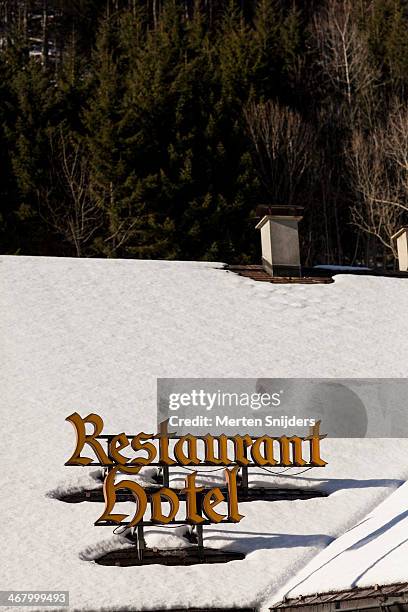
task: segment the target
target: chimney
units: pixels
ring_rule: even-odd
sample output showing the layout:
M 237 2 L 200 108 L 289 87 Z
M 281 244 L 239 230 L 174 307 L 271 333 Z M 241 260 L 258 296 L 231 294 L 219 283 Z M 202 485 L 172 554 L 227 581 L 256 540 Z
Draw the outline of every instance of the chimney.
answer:
M 408 227 L 403 227 L 392 236 L 391 240 L 396 240 L 397 246 L 398 255 L 399 271 L 408 271 Z
M 299 246 L 298 223 L 302 218 L 303 208 L 298 206 L 258 206 L 257 213 L 261 219 L 255 228 L 261 231 L 262 254 L 262 264 L 265 271 L 273 276 L 301 276 L 300 250 Z

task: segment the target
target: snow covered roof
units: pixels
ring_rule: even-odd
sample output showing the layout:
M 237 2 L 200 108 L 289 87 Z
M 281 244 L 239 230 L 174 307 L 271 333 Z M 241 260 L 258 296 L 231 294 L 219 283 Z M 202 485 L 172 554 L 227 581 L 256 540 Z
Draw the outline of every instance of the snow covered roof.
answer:
M 242 503 L 244 518 L 238 525 L 212 526 L 205 530 L 206 545 L 245 552 L 246 559 L 225 564 L 179 568 L 158 565 L 128 568 L 102 567 L 88 560 L 120 544 L 109 528 L 94 528 L 95 504 L 66 504 L 45 494 L 59 487 L 81 487 L 95 479 L 86 469 L 63 467 L 72 450 L 72 432 L 64 417 L 75 411 L 86 415 L 92 410 L 102 415 L 108 431 L 150 431 L 156 424 L 156 377 L 403 377 L 407 375 L 408 345 L 406 341 L 408 297 L 408 283 L 403 279 L 338 275 L 331 285 L 278 285 L 259 283 L 224 270 L 220 263 L 96 260 L 58 258 L 0 257 L 0 334 L 3 348 L 0 359 L 1 411 L 3 432 L 2 453 L 8 458 L 2 474 L 3 492 L 1 507 L 3 530 L 0 552 L 1 583 L 9 589 L 69 589 L 73 608 L 81 610 L 133 606 L 146 609 L 195 606 L 258 606 L 266 610 L 291 580 L 331 543 L 364 519 L 408 478 L 408 466 L 401 458 L 408 449 L 407 440 L 400 440 L 398 458 L 393 440 L 365 439 L 356 451 L 355 440 L 324 440 L 323 447 L 329 466 L 297 476 L 297 469 L 273 476 L 260 473 L 252 476 L 258 484 L 273 479 L 278 486 L 318 487 L 331 493 L 328 497 L 305 500 Z M 154 528 L 147 531 L 148 546 L 167 547 L 184 539 L 172 529 Z
M 302 596 L 329 591 L 369 587 L 377 585 L 389 585 L 407 581 L 408 572 L 406 560 L 408 556 L 408 483 L 405 483 L 379 505 L 356 525 L 334 541 L 301 570 L 276 596 L 277 600 Z
M 307 609 L 315 612 L 322 611 L 329 612 L 333 610 L 359 610 L 376 609 L 378 610 L 386 608 L 391 611 L 401 612 L 406 609 L 406 605 L 408 602 L 408 583 L 399 583 L 390 585 L 376 585 L 364 588 L 356 588 L 338 591 L 333 591 L 326 593 L 317 593 L 306 596 L 299 596 L 298 598 L 285 600 L 273 606 L 271 609 L 284 609 L 288 612 L 292 610 Z

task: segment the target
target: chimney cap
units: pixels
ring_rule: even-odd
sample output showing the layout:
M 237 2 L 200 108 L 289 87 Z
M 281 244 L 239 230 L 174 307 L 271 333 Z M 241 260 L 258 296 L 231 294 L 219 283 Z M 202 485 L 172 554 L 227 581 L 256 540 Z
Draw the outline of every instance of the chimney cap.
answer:
M 262 204 L 257 206 L 256 211 L 256 217 L 261 219 L 265 216 L 281 216 L 302 217 L 303 215 L 304 207 L 296 205 L 266 205 Z
M 400 228 L 395 234 L 391 236 L 391 239 L 392 241 L 397 239 L 399 237 L 404 233 L 407 232 L 408 234 L 408 227 L 406 226 L 404 226 Z

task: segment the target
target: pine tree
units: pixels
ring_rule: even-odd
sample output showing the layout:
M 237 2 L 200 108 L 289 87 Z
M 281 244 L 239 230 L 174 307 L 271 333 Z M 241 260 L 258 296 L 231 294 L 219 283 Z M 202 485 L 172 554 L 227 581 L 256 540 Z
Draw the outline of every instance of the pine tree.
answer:
M 83 114 L 83 119 L 87 154 L 91 163 L 89 175 L 90 188 L 103 210 L 105 220 L 103 236 L 96 236 L 95 246 L 96 252 L 106 256 L 116 256 L 123 240 L 122 203 L 122 186 L 125 178 L 122 159 L 123 155 L 120 128 L 122 109 L 123 86 L 119 68 L 118 41 L 118 25 L 116 17 L 107 15 L 101 23 L 96 42 L 96 48 L 92 59 L 89 88 L 89 96 Z
M 0 55 L 0 166 L 3 170 L 0 174 L 0 200 L 1 204 L 0 213 L 0 238 L 1 250 L 6 253 L 18 250 L 18 241 L 16 229 L 15 202 L 15 187 L 13 183 L 12 170 L 7 137 L 6 132 L 7 126 L 12 126 L 15 122 L 14 107 L 9 86 L 10 82 L 10 71 L 5 60 L 4 55 Z
M 401 0 L 394 0 L 390 17 L 389 32 L 386 42 L 386 58 L 389 65 L 390 75 L 393 83 L 396 88 L 400 86 L 405 87 L 408 85 L 408 10 L 406 3 L 402 3 Z
M 175 186 L 172 174 L 175 154 L 171 147 L 174 124 L 174 108 L 176 97 L 177 70 L 180 63 L 182 34 L 181 13 L 175 2 L 169 2 L 159 14 L 155 13 L 155 29 L 148 28 L 143 35 L 144 13 L 139 13 L 135 18 L 132 10 L 133 30 L 137 32 L 136 41 L 132 35 L 132 28 L 122 29 L 122 34 L 126 34 L 122 44 L 129 66 L 125 81 L 126 89 L 123 100 L 123 118 L 121 124 L 125 150 L 124 160 L 126 171 L 124 202 L 131 218 L 131 228 L 132 239 L 126 249 L 126 254 L 148 258 L 174 258 L 179 256 L 179 249 L 175 233 Z
M 254 74 L 256 81 L 258 97 L 264 99 L 268 99 L 278 94 L 280 87 L 281 57 L 280 38 L 283 16 L 275 3 L 268 0 L 258 0 L 255 11 L 254 22 L 254 30 L 253 35 L 256 52 L 256 58 L 254 66 Z
M 25 41 L 15 36 L 7 49 L 5 57 L 8 70 L 10 101 L 14 111 L 12 119 L 5 123 L 5 132 L 9 153 L 10 166 L 15 186 L 14 213 L 22 235 L 26 236 L 24 251 L 41 252 L 48 233 L 42 217 L 42 210 L 47 204 L 47 199 L 52 189 L 49 183 L 49 138 L 55 124 L 55 88 L 49 80 L 40 63 L 28 57 L 25 51 Z

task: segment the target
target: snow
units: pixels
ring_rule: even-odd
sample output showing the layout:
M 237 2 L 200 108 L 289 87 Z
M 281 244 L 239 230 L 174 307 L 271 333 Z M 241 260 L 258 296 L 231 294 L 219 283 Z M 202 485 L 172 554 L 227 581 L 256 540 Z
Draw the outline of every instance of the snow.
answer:
M 87 491 L 102 490 L 103 486 L 104 474 L 103 468 L 95 468 L 97 469 L 81 470 L 80 472 L 73 470 L 60 482 L 54 487 L 47 492 L 47 497 L 58 499 L 62 499 L 69 494 L 73 494 Z M 158 468 L 150 467 L 140 469 L 142 470 L 136 475 L 130 474 L 124 475 L 119 473 L 115 478 L 115 482 L 126 479 L 133 481 L 145 487 L 157 487 L 158 490 L 162 486 L 152 478 L 154 473 L 158 475 Z
M 406 561 L 408 553 L 408 483 L 405 483 L 365 518 L 326 548 L 298 573 L 274 598 L 277 602 L 285 597 L 289 598 L 321 592 L 323 585 L 331 586 L 329 590 L 342 590 L 350 588 L 390 584 L 407 581 L 408 574 Z
M 180 567 L 151 566 L 127 568 L 98 566 L 90 560 L 103 551 L 126 545 L 125 537 L 112 534 L 111 528 L 93 527 L 102 509 L 93 503 L 66 504 L 51 494 L 101 484 L 90 468 L 63 467 L 73 449 L 73 428 L 64 418 L 75 411 L 85 415 L 93 411 L 103 416 L 106 432 L 156 430 L 156 377 L 406 377 L 408 357 L 407 332 L 408 285 L 404 279 L 338 275 L 332 285 L 277 285 L 256 282 L 224 270 L 222 264 L 211 263 L 18 257 L 0 257 L 0 364 L 2 447 L 3 463 L 1 517 L 3 526 L 0 553 L 0 583 L 4 589 L 69 589 L 71 605 L 79 611 L 131 607 L 151 609 L 159 607 L 267 605 L 317 556 L 328 552 L 340 536 L 371 514 L 382 501 L 405 490 L 399 486 L 408 479 L 408 465 L 399 459 L 408 451 L 408 440 L 323 440 L 322 455 L 329 463 L 325 469 L 315 468 L 300 475 L 298 468 L 273 475 L 257 470 L 250 473 L 252 482 L 320 488 L 331 494 L 326 498 L 292 501 L 240 503 L 240 512 L 246 517 L 237 525 L 214 525 L 205 530 L 205 545 L 243 551 L 247 558 L 226 564 Z M 153 527 L 147 534 L 148 545 L 158 547 L 182 546 L 186 541 L 182 532 Z M 217 481 L 216 473 L 209 475 L 208 482 Z

